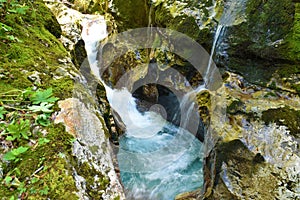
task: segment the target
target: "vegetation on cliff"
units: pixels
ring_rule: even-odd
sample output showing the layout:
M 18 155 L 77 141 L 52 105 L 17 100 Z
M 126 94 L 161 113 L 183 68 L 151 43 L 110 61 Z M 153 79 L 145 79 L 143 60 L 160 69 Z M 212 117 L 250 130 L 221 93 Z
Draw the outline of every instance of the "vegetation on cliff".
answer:
M 73 137 L 66 132 L 63 125 L 53 125 L 52 113 L 58 109 L 56 103 L 58 98 L 63 99 L 72 96 L 72 79 L 67 76 L 61 76 L 59 69 L 62 60 L 67 56 L 67 52 L 57 38 L 60 37 L 61 31 L 60 26 L 50 11 L 41 0 L 35 1 L 24 0 L 18 1 L 0 1 L 0 88 L 0 141 L 1 145 L 0 180 L 0 199 L 39 199 L 48 198 L 77 199 L 75 183 L 72 176 L 69 162 Z

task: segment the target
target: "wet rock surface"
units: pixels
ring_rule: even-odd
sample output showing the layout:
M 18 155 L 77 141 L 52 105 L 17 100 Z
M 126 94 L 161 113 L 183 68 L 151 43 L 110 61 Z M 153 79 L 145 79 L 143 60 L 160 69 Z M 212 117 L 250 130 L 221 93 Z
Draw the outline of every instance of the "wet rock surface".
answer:
M 59 123 L 62 122 L 66 127 L 66 131 L 74 136 L 76 139 L 73 146 L 73 154 L 78 162 L 74 168 L 75 179 L 79 194 L 82 199 L 93 198 L 111 199 L 116 197 L 123 198 L 122 193 L 122 187 L 119 182 L 114 167 L 111 155 L 112 151 L 108 138 L 107 133 L 105 135 L 105 125 L 103 125 L 104 119 L 87 109 L 83 103 L 78 99 L 72 98 L 74 99 L 68 99 L 59 102 L 60 112 L 55 119 L 55 123 Z M 83 174 L 82 170 L 87 170 Z M 84 169 L 85 166 L 88 169 Z
M 98 82 L 92 74 L 86 58 L 86 53 L 84 47 L 84 43 L 81 39 L 81 28 L 84 20 L 96 19 L 101 18 L 103 21 L 103 16 L 97 15 L 83 14 L 73 9 L 69 8 L 72 5 L 53 2 L 47 4 L 58 20 L 62 28 L 62 35 L 61 40 L 72 56 L 73 65 L 73 69 L 78 68 L 74 74 L 80 77 L 74 81 L 72 98 L 66 99 L 58 103 L 61 110 L 56 117 L 55 123 L 63 123 L 68 133 L 74 136 L 76 140 L 73 145 L 72 152 L 74 159 L 71 163 L 73 170 L 72 174 L 76 184 L 77 194 L 80 199 L 124 199 L 123 189 L 115 169 L 117 163 L 114 161 L 113 148 L 110 142 L 116 140 L 117 132 L 111 112 L 105 94 L 103 85 Z M 67 59 L 71 62 L 71 58 Z
M 249 0 L 246 9 L 246 20 L 225 29 L 225 36 L 220 42 L 217 55 L 218 64 L 225 70 L 232 71 L 224 73 L 224 84 L 219 91 L 200 93 L 197 97 L 201 117 L 207 127 L 208 132 L 205 139 L 206 148 L 204 173 L 205 177 L 204 189 L 180 195 L 176 199 L 300 199 L 299 133 L 299 84 L 298 29 L 299 5 L 294 1 L 255 1 Z M 201 3 L 188 1 L 187 5 L 176 1 L 153 1 L 151 5 L 143 1 L 138 2 L 132 1 L 127 5 L 139 5 L 140 13 L 132 12 L 133 6 L 121 10 L 122 0 L 113 5 L 116 12 L 121 11 L 115 18 L 118 31 L 144 26 L 150 24 L 181 31 L 201 43 L 209 51 L 211 47 L 213 32 L 219 18 L 221 6 L 228 1 L 211 2 L 207 1 Z M 137 52 L 128 52 L 114 62 L 104 75 L 104 79 L 111 85 L 115 85 L 125 73 L 135 68 L 143 62 L 148 62 L 153 58 L 164 61 L 166 54 L 169 59 L 170 65 L 187 76 L 192 84 L 198 85 L 203 79 L 191 71 L 188 65 L 183 60 L 168 53 L 146 50 L 140 50 L 137 57 Z M 140 107 L 150 109 L 153 104 L 157 103 L 159 93 L 157 87 L 151 86 L 143 86 L 139 94 L 146 103 Z M 137 70 L 135 75 L 129 78 L 131 82 L 143 82 L 140 77 L 146 77 L 148 72 L 148 65 L 143 71 Z M 174 76 L 171 80 L 166 81 L 166 85 L 174 86 L 178 77 Z M 106 46 L 115 51 L 119 46 Z M 77 33 L 74 41 L 80 41 Z M 193 11 L 201 9 L 200 15 Z M 76 34 L 80 29 L 80 25 L 76 27 Z
M 299 73 L 299 58 L 298 53 L 299 40 L 297 37 L 299 5 L 291 1 L 286 0 L 278 2 L 276 1 L 254 1 L 248 0 L 245 14 L 246 20 L 238 25 L 231 26 L 226 28 L 224 37 L 220 42 L 219 50 L 220 54 L 217 62 L 228 69 L 244 76 L 249 81 L 256 84 L 272 87 L 277 85 L 282 85 L 292 89 L 297 92 L 298 88 L 297 77 Z
M 220 40 L 217 56 L 218 64 L 231 72 L 224 73 L 224 85 L 219 91 L 199 94 L 198 98 L 200 115 L 209 128 L 205 142 L 206 146 L 205 171 L 205 182 L 203 191 L 188 193 L 178 196 L 178 199 L 270 199 L 295 199 L 299 198 L 299 158 L 298 123 L 299 119 L 297 114 L 300 108 L 297 92 L 298 62 L 297 54 L 293 54 L 295 49 L 290 48 L 292 35 L 297 23 L 297 5 L 290 1 L 281 1 L 280 6 L 274 1 L 248 1 L 243 18 L 237 23 L 225 28 L 225 37 Z M 177 1 L 154 1 L 149 23 L 183 32 L 200 42 L 209 51 L 211 47 L 213 30 L 220 18 L 220 10 L 227 1 L 219 1 L 215 4 L 215 8 L 208 9 L 209 2 L 201 4 L 197 4 L 196 9 L 200 5 L 206 8 L 204 16 L 196 15 L 190 8 L 191 2 L 184 5 Z M 145 106 L 151 107 L 157 89 L 152 87 L 145 87 L 143 95 L 151 103 Z M 184 69 L 181 61 L 177 69 Z M 195 83 L 202 82 L 200 77 Z M 159 53 L 150 54 L 159 57 Z M 211 11 L 217 11 L 214 16 Z M 133 52 L 131 57 L 136 57 Z M 292 42 L 297 44 L 298 40 Z M 147 93 L 147 89 L 152 92 Z
M 205 160 L 205 175 L 204 194 L 198 196 L 198 198 L 213 199 L 227 198 L 236 199 L 259 199 L 263 198 L 271 199 L 275 197 L 279 199 L 295 199 L 299 198 L 298 189 L 300 183 L 299 174 L 299 141 L 291 128 L 296 122 L 282 126 L 287 115 L 291 117 L 296 117 L 299 109 L 299 96 L 291 96 L 289 99 L 283 98 L 284 94 L 276 93 L 276 95 L 272 95 L 274 91 L 268 89 L 258 88 L 251 84 L 247 86 L 246 82 L 240 83 L 241 77 L 231 73 L 229 78 L 225 80 L 226 89 L 223 92 L 223 101 L 226 101 L 227 112 L 224 123 L 213 121 L 220 119 L 211 116 L 210 137 L 207 141 L 207 144 L 216 144 L 208 148 Z M 290 105 L 293 109 L 284 107 Z M 267 118 L 269 123 L 265 124 L 263 120 L 267 121 Z M 217 141 L 211 143 L 208 141 Z

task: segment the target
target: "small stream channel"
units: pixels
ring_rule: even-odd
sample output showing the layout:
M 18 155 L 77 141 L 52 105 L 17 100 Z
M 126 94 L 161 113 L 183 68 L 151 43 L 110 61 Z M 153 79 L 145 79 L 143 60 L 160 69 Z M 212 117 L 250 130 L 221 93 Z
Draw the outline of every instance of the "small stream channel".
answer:
M 164 116 L 150 110 L 142 112 L 138 109 L 137 100 L 126 88 L 120 89 L 113 89 L 104 82 L 100 74 L 99 64 L 97 60 L 97 46 L 98 42 L 107 37 L 106 24 L 104 20 L 101 22 L 89 21 L 83 28 L 82 37 L 85 42 L 85 46 L 88 56 L 89 63 L 92 71 L 97 78 L 101 81 L 105 88 L 108 100 L 112 108 L 120 117 L 126 128 L 126 132 L 119 139 L 119 150 L 117 156 L 120 171 L 121 179 L 127 199 L 173 200 L 177 194 L 195 190 L 201 188 L 203 184 L 203 144 L 195 136 L 185 129 L 166 120 Z M 211 67 L 213 62 L 212 57 L 219 38 L 222 34 L 226 26 L 233 24 L 234 20 L 227 15 L 236 17 L 232 14 L 237 5 L 235 1 L 234 4 L 226 5 L 224 15 L 216 31 L 211 54 L 206 71 L 204 75 L 205 84 L 200 86 L 192 92 L 186 94 L 182 99 L 180 106 L 186 106 L 186 113 L 196 105 L 190 104 L 185 105 L 187 100 L 195 97 L 198 92 L 206 89 L 209 82 L 212 71 Z M 185 123 L 191 120 L 189 113 L 184 120 Z M 161 104 L 167 105 L 168 101 Z M 225 11 L 228 6 L 228 12 Z

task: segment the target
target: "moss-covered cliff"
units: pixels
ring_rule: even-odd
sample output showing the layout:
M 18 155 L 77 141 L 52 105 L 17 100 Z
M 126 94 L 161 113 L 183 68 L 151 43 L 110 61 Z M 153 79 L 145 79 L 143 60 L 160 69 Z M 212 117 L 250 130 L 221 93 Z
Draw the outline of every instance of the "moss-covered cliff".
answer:
M 120 195 L 116 192 L 111 192 L 112 188 L 118 187 L 116 179 L 111 187 L 112 179 L 107 174 L 110 170 L 114 171 L 111 160 L 105 161 L 103 169 L 93 167 L 91 163 L 96 162 L 100 159 L 110 159 L 110 147 L 108 147 L 108 137 L 104 136 L 104 122 L 101 116 L 96 116 L 92 111 L 84 114 L 94 117 L 93 125 L 97 126 L 97 135 L 102 139 L 99 145 L 106 143 L 98 151 L 95 146 L 92 151 L 96 151 L 101 155 L 92 159 L 82 158 L 83 154 L 78 158 L 73 151 L 79 151 L 85 140 L 81 138 L 81 143 L 74 147 L 78 134 L 65 128 L 73 123 L 77 126 L 77 130 L 87 130 L 86 123 L 78 124 L 80 117 L 75 123 L 71 114 L 69 121 L 62 120 L 54 123 L 62 107 L 58 107 L 57 100 L 63 100 L 74 96 L 74 87 L 78 97 L 83 96 L 88 102 L 83 100 L 86 104 L 78 103 L 82 108 L 79 112 L 84 116 L 83 109 L 90 104 L 97 109 L 94 99 L 90 96 L 87 88 L 78 82 L 84 78 L 71 61 L 71 56 L 60 41 L 62 32 L 61 27 L 52 13 L 42 0 L 33 1 L 27 0 L 15 1 L 0 1 L 0 131 L 0 199 L 78 199 L 83 198 L 102 199 L 103 193 L 108 198 L 120 199 Z M 66 104 L 72 107 L 75 101 L 69 100 Z M 86 149 L 84 153 L 90 153 L 91 149 Z M 86 185 L 81 188 L 80 184 Z M 104 155 L 100 154 L 105 151 Z
M 228 49 L 226 46 L 227 56 L 220 59 L 220 63 L 224 65 L 229 69 L 243 75 L 249 82 L 272 87 L 278 84 L 278 88 L 285 89 L 289 88 L 299 93 L 299 87 L 298 78 L 300 70 L 299 67 L 299 49 L 300 41 L 298 36 L 299 28 L 299 4 L 288 0 L 284 0 L 279 2 L 274 0 L 266 1 L 261 0 L 257 1 L 248 0 L 246 11 L 246 21 L 238 25 L 229 27 L 227 29 L 224 42 L 229 44 Z
M 77 199 L 75 183 L 71 173 L 71 167 L 67 160 L 58 155 L 65 155 L 69 159 L 72 144 L 71 142 L 72 136 L 67 133 L 62 125 L 51 125 L 46 127 L 35 125 L 34 120 L 35 116 L 30 117 L 31 114 L 26 114 L 27 110 L 24 105 L 28 104 L 11 97 L 17 91 L 25 91 L 26 88 L 34 88 L 47 89 L 52 87 L 54 95 L 62 99 L 72 96 L 73 81 L 70 77 L 58 71 L 62 65 L 62 61 L 68 55 L 63 46 L 58 40 L 61 34 L 61 29 L 55 18 L 42 1 L 4 1 L 0 7 L 1 14 L 0 21 L 1 25 L 0 42 L 0 81 L 1 89 L 0 106 L 5 108 L 6 112 L 4 116 L 1 120 L 1 144 L 7 144 L 8 146 L 2 146 L 1 151 L 2 155 L 6 153 L 12 149 L 16 149 L 20 146 L 28 146 L 29 150 L 21 157 L 19 161 L 1 162 L 1 170 L 0 199 L 15 199 L 20 198 L 24 199 L 61 198 Z M 5 133 L 7 124 L 11 124 L 13 120 L 19 120 L 25 119 L 30 121 L 29 138 L 10 142 L 5 139 Z M 48 141 L 43 145 L 36 143 L 38 141 Z M 42 135 L 43 131 L 47 135 Z

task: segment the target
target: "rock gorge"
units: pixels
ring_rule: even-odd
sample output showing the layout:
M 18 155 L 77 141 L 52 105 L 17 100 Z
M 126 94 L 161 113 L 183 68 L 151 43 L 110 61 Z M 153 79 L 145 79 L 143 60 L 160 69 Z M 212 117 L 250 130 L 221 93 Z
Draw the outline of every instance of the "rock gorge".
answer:
M 300 3 L 296 1 L 254 0 L 243 1 L 225 0 L 164 0 L 127 0 L 104 1 L 100 0 L 36 1 L 0 1 L 1 20 L 0 41 L 0 83 L 1 87 L 0 100 L 0 159 L 0 199 L 166 199 L 170 198 L 128 192 L 122 181 L 122 166 L 118 166 L 118 152 L 126 134 L 126 122 L 112 105 L 108 88 L 121 89 L 118 85 L 126 73 L 131 72 L 125 83 L 135 99 L 137 110 L 142 113 L 154 112 L 176 127 L 182 125 L 181 117 L 188 113 L 188 109 L 181 110 L 183 98 L 178 100 L 175 96 L 181 96 L 193 90 L 189 100 L 197 103 L 193 109 L 197 115 L 185 119 L 188 123 L 186 129 L 193 133 L 201 146 L 201 185 L 192 191 L 187 190 L 177 193 L 175 199 L 300 199 L 300 160 L 299 156 L 300 106 L 299 27 Z M 188 49 L 184 43 L 173 43 L 184 38 L 177 38 L 158 31 L 161 39 L 153 41 L 153 45 L 160 43 L 165 46 L 172 45 L 169 49 L 137 49 L 133 51 L 113 37 L 125 31 L 144 27 L 158 27 L 177 31 L 194 40 L 208 52 L 207 65 L 212 60 L 220 73 L 221 83 L 214 91 L 198 87 L 206 83 L 206 76 L 194 67 L 187 58 L 172 53 L 173 49 Z M 106 38 L 101 38 L 102 42 L 107 42 L 101 51 L 104 62 L 123 48 L 128 48 L 101 73 L 102 83 L 89 65 L 90 56 L 95 54 L 94 50 L 86 51 L 88 41 L 84 39 L 84 35 L 108 34 Z M 53 89 L 53 96 L 60 99 L 52 105 L 53 113 L 47 116 L 50 122 L 46 127 L 37 121 L 39 114 L 28 111 L 32 97 L 24 91 Z M 24 120 L 31 120 L 27 139 L 8 140 L 6 136 L 12 134 L 11 125 L 17 120 L 19 124 Z M 7 160 L 6 154 L 19 147 L 27 147 L 27 151 L 15 160 Z M 94 23 L 105 25 L 105 33 L 98 29 L 92 29 Z M 48 142 L 43 145 L 40 138 L 46 138 Z M 181 149 L 188 140 L 182 139 Z M 193 124 L 197 124 L 197 131 L 193 132 Z M 146 83 L 154 78 L 157 83 Z M 185 179 L 185 186 L 190 183 Z M 181 186 L 174 185 L 174 190 Z

